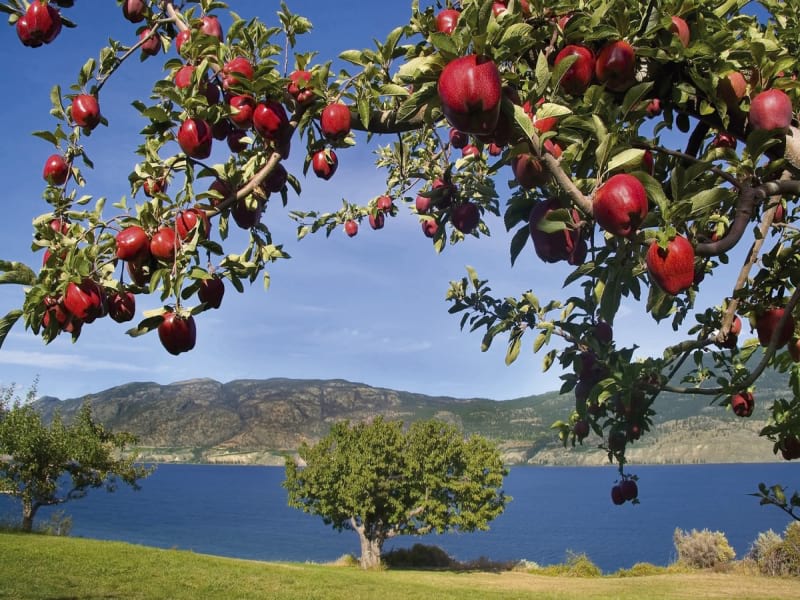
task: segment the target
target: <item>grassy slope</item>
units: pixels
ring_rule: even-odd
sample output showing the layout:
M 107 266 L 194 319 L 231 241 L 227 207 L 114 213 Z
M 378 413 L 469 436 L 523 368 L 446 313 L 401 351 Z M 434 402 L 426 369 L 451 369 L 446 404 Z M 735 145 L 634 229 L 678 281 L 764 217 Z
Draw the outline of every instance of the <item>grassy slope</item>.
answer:
M 467 573 L 421 571 L 393 571 L 363 572 L 355 568 L 302 564 L 265 563 L 200 555 L 185 551 L 152 549 L 123 543 L 33 535 L 0 533 L 0 598 L 28 599 L 55 598 L 197 599 L 322 598 L 355 600 L 376 598 L 397 599 L 434 599 L 589 598 L 651 599 L 662 598 L 795 598 L 798 590 L 798 580 L 702 573 L 661 575 L 630 578 L 571 578 L 539 576 L 516 572 L 490 573 L 483 572 Z

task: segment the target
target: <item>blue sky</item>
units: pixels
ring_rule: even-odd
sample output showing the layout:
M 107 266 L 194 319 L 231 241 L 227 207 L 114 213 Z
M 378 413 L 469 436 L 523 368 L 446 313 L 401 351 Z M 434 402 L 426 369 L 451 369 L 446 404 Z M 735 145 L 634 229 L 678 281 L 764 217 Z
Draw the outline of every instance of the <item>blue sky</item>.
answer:
M 460 332 L 459 317 L 450 315 L 444 298 L 450 280 L 461 278 L 470 264 L 498 295 L 516 295 L 532 287 L 541 299 L 557 298 L 566 268 L 539 262 L 530 244 L 511 269 L 508 246 L 510 238 L 499 219 L 490 219 L 491 238 L 470 239 L 437 255 L 420 230 L 417 218 L 405 209 L 380 231 L 372 231 L 364 221 L 358 235 L 350 240 L 341 230 L 296 241 L 295 224 L 287 218 L 288 210 L 336 210 L 343 199 L 363 203 L 384 192 L 384 176 L 375 168 L 363 135 L 355 148 L 338 151 L 340 168 L 329 182 L 302 176 L 303 149 L 296 140 L 287 167 L 302 180 L 303 196 L 291 195 L 288 209 L 272 203 L 263 217 L 276 239 L 293 258 L 273 265 L 271 289 L 266 293 L 259 281 L 240 296 L 228 285 L 222 308 L 197 317 L 197 345 L 194 351 L 175 357 L 163 350 L 155 334 L 133 339 L 123 333 L 128 328 L 106 318 L 86 327 L 75 345 L 64 334 L 48 346 L 17 323 L 0 351 L 0 384 L 28 385 L 38 375 L 40 393 L 68 399 L 131 381 L 170 382 L 206 376 L 225 381 L 240 378 L 342 378 L 374 385 L 429 394 L 507 399 L 553 390 L 559 386 L 557 368 L 544 375 L 541 371 L 542 356 L 532 354 L 533 335 L 526 341 L 518 361 L 510 367 L 504 366 L 504 340 L 498 339 L 490 352 L 480 353 L 480 335 Z M 0 258 L 39 265 L 41 258 L 29 251 L 32 236 L 31 219 L 46 211 L 40 169 L 53 147 L 29 134 L 35 130 L 53 128 L 48 96 L 54 82 L 68 87 L 86 58 L 96 55 L 109 36 L 133 41 L 136 27 L 121 18 L 114 2 L 79 2 L 65 13 L 79 23 L 78 29 L 65 29 L 53 44 L 35 49 L 22 48 L 11 26 L 0 34 L 0 55 L 13 58 L 5 64 L 1 179 L 4 183 L 4 222 Z M 144 124 L 129 102 L 146 95 L 161 69 L 163 54 L 142 64 L 133 60 L 104 86 L 100 105 L 111 126 L 98 128 L 84 143 L 97 168 L 87 172 L 86 193 L 109 198 L 110 203 L 129 193 L 127 177 L 135 162 L 136 133 Z M 367 47 L 410 16 L 409 2 L 338 2 L 334 11 L 329 2 L 290 0 L 289 7 L 311 19 L 315 27 L 302 43 L 301 51 L 318 50 L 322 61 L 346 49 Z M 672 334 L 668 326 L 658 326 L 647 317 L 642 306 L 625 303 L 614 330 L 619 344 L 639 344 L 645 352 L 657 351 Z M 236 1 L 233 8 L 244 18 L 257 16 L 275 25 L 278 2 Z M 0 288 L 0 310 L 4 313 L 22 303 L 20 288 Z M 138 297 L 139 309 L 157 307 L 159 299 Z M 504 173 L 499 185 L 502 205 L 509 194 Z

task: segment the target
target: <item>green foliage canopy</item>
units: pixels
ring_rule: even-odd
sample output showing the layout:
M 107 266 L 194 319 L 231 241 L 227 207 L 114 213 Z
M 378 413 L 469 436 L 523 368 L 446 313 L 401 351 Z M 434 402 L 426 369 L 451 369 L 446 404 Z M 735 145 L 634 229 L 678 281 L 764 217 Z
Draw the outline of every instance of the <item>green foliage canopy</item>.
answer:
M 51 506 L 84 497 L 89 489 L 103 487 L 114 492 L 120 481 L 138 490 L 138 481 L 150 473 L 146 467 L 135 464 L 135 455 L 121 456 L 122 451 L 136 440 L 130 433 L 111 433 L 93 419 L 90 404 L 84 405 L 71 423 L 66 424 L 58 414 L 49 425 L 44 423 L 41 416 L 32 406 L 17 399 L 9 405 L 9 400 L 14 388 L 8 388 L 0 400 L 0 493 L 19 498 L 22 503 L 22 528 L 30 532 L 37 510 L 43 506 Z M 32 389 L 28 396 L 29 401 L 34 393 Z
M 404 432 L 402 422 L 385 420 L 380 417 L 369 423 L 336 422 L 328 435 L 313 446 L 302 444 L 298 455 L 306 466 L 300 468 L 295 460 L 287 457 L 284 486 L 287 490 L 289 505 L 319 516 L 336 530 L 351 529 L 358 533 L 362 543 L 362 566 L 373 566 L 379 559 L 383 541 L 398 535 L 421 535 L 433 532 L 486 530 L 491 520 L 501 514 L 509 498 L 502 490 L 503 479 L 506 474 L 498 449 L 485 438 L 475 435 L 465 439 L 454 425 L 435 420 L 415 422 Z

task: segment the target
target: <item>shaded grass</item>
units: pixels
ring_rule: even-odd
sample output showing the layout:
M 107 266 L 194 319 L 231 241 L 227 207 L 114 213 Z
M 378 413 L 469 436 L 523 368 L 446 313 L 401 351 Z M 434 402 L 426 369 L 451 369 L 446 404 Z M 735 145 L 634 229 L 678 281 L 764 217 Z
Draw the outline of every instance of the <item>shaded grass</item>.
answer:
M 257 562 L 201 555 L 186 551 L 154 549 L 125 543 L 2 532 L 0 536 L 0 598 L 51 600 L 73 598 L 91 599 L 112 598 L 139 599 L 288 599 L 416 599 L 609 598 L 634 599 L 681 598 L 795 598 L 799 587 L 798 580 L 703 572 L 653 575 L 638 577 L 555 577 L 516 572 L 474 572 L 387 570 L 364 572 L 356 568 L 311 564 Z

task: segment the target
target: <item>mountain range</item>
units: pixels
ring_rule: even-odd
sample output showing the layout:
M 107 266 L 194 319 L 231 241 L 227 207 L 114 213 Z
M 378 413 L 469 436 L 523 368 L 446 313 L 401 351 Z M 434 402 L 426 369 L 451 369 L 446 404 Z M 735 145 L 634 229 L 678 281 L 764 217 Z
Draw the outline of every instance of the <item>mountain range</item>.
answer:
M 458 424 L 466 434 L 478 433 L 498 442 L 507 464 L 605 464 L 609 458 L 598 446 L 601 440 L 592 433 L 580 446 L 564 448 L 550 426 L 554 421 L 566 418 L 574 404 L 572 395 L 552 392 L 504 401 L 476 398 L 462 399 L 421 394 L 375 387 L 341 380 L 298 380 L 277 378 L 262 380 L 239 380 L 223 383 L 209 379 L 196 379 L 163 385 L 150 382 L 129 383 L 78 398 L 64 400 L 43 396 L 36 404 L 47 420 L 58 410 L 67 420 L 85 401 L 91 403 L 95 417 L 110 429 L 134 433 L 139 439 L 138 452 L 143 460 L 159 462 L 193 462 L 249 464 L 283 464 L 284 455 L 294 453 L 302 442 L 313 443 L 325 435 L 333 422 L 340 420 L 364 420 L 378 415 L 407 422 L 434 417 Z M 719 406 L 709 406 L 705 398 L 663 395 L 653 405 L 658 412 L 653 430 L 628 448 L 627 456 L 632 463 L 768 462 L 776 460 L 769 443 L 757 435 L 766 422 L 768 400 L 787 391 L 784 375 L 772 373 L 760 381 L 755 414 L 750 419 L 741 419 Z

